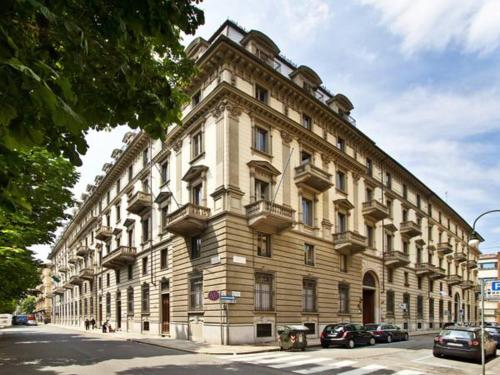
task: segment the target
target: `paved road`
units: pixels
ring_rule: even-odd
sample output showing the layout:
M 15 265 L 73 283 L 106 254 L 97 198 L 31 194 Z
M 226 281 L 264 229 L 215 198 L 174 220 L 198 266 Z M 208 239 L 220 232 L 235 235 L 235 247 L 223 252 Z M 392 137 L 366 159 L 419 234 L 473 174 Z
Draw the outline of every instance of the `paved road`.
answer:
M 372 375 L 419 375 L 428 374 L 451 375 L 475 375 L 480 373 L 480 365 L 468 362 L 433 358 L 431 350 L 433 336 L 417 336 L 406 342 L 387 344 L 379 344 L 374 347 L 362 347 L 351 350 L 347 349 L 334 349 L 310 348 L 305 352 L 274 352 L 251 355 L 227 356 L 210 356 L 187 353 L 128 341 L 118 338 L 89 335 L 74 331 L 48 326 L 19 327 L 0 330 L 0 375 L 57 374 L 82 374 L 86 375 L 117 374 L 121 375 L 144 374 L 152 375 L 161 374 L 175 375 L 248 374 L 265 374 Z M 500 374 L 500 357 L 489 362 L 487 368 L 489 374 Z

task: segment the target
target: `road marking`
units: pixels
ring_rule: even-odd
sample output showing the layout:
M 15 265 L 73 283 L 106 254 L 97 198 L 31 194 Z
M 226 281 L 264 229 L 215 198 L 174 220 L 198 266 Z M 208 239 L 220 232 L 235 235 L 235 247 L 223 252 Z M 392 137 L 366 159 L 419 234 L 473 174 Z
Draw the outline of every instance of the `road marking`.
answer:
M 365 366 L 361 368 L 356 369 L 345 372 L 340 373 L 339 375 L 361 375 L 368 374 L 371 372 L 384 369 L 386 368 L 384 366 L 373 364 L 375 365 L 371 365 Z
M 285 356 L 290 354 L 291 353 L 281 352 L 267 352 L 265 353 L 252 354 L 242 355 L 224 356 L 220 356 L 217 358 L 233 361 L 250 361 L 254 360 L 267 358 L 281 356 Z
M 278 369 L 290 367 L 301 366 L 306 364 L 323 362 L 329 360 L 333 360 L 330 358 L 310 358 L 306 359 L 297 361 L 275 365 L 269 366 L 270 367 Z
M 357 362 L 353 361 L 345 360 L 347 361 L 343 361 L 332 364 L 314 367 L 312 368 L 299 370 L 295 370 L 294 373 L 302 374 L 306 375 L 307 374 L 312 374 L 329 370 L 344 367 L 349 366 L 356 363 Z
M 437 363 L 436 364 L 436 360 L 438 360 L 438 358 L 436 358 L 432 355 L 427 355 L 429 356 L 422 357 L 412 360 L 412 362 L 421 362 L 428 359 L 433 358 L 434 360 L 435 361 L 423 363 L 426 365 L 431 366 L 441 367 L 446 368 L 459 369 L 459 367 L 457 367 L 449 365 Z
M 285 357 L 281 356 L 268 359 L 256 360 L 251 361 L 252 363 L 261 364 L 268 364 L 292 360 L 296 360 L 309 358 L 308 356 L 304 355 L 290 355 L 292 356 L 287 356 Z
M 423 375 L 423 373 L 418 371 L 410 370 L 402 370 L 398 372 L 393 375 Z

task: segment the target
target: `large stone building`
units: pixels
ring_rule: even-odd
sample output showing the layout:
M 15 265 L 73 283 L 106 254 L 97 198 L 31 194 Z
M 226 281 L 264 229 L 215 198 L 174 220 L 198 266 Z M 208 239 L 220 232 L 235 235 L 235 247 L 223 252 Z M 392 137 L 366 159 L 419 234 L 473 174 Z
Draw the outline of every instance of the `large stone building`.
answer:
M 36 307 L 34 312 L 36 316 L 37 321 L 42 322 L 50 322 L 52 311 L 52 288 L 53 290 L 52 280 L 51 269 L 49 264 L 43 264 L 41 271 L 41 282 L 34 291 L 34 293 L 36 296 Z
M 492 281 L 500 279 L 500 252 L 490 254 L 481 254 L 478 261 L 478 284 L 480 284 L 483 279 L 484 281 L 486 289 L 490 288 Z M 498 302 L 488 300 L 484 302 L 484 313 L 485 321 L 491 323 L 495 322 L 500 324 L 500 303 Z M 482 307 L 478 306 L 481 312 Z M 480 290 L 480 285 L 478 285 L 478 290 Z
M 477 319 L 474 284 L 478 253 L 466 245 L 471 228 L 451 207 L 359 130 L 350 114 L 353 106 L 345 95 L 329 93 L 316 73 L 308 66 L 296 66 L 280 55 L 279 47 L 267 36 L 255 30 L 248 32 L 227 20 L 208 41 L 198 37 L 187 48 L 188 55 L 195 60 L 200 72 L 189 89 L 192 101 L 183 111 L 183 125 L 170 127 L 165 142 L 153 141 L 144 134 L 126 134 L 124 148 L 112 151 L 113 163 L 105 163 L 102 174 L 89 186 L 76 213 L 50 254 L 54 270 L 63 280 L 54 290 L 54 322 L 77 326 L 86 317 L 95 316 L 98 321 L 108 320 L 122 330 L 218 343 L 274 341 L 277 324 L 305 323 L 315 337 L 326 323 L 345 321 L 362 322 L 387 321 L 407 326 L 411 331 L 437 329 L 443 321 Z M 218 295 L 235 296 L 235 303 L 221 304 Z

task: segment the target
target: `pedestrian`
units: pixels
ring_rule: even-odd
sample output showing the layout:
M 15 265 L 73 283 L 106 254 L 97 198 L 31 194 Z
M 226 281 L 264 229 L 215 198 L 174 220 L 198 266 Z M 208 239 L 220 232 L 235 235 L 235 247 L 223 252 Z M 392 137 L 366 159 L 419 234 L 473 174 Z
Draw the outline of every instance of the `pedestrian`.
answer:
M 88 330 L 89 330 L 90 322 L 88 318 L 86 318 L 84 323 L 85 325 L 85 329 Z
M 91 327 L 92 325 L 92 330 L 94 330 L 96 325 L 96 322 L 94 318 L 92 316 L 91 322 L 90 320 Z
M 102 326 L 102 331 L 103 333 L 107 333 L 107 329 L 108 321 L 105 321 Z

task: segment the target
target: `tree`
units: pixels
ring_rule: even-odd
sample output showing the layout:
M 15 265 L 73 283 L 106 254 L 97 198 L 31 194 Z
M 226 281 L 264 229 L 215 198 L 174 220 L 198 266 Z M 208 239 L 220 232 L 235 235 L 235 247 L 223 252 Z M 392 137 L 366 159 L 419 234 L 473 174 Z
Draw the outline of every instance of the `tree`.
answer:
M 16 151 L 41 146 L 56 155 L 61 153 L 77 166 L 81 163 L 80 156 L 87 151 L 85 136 L 90 129 L 101 130 L 127 124 L 132 128 L 141 128 L 155 138 L 162 138 L 168 125 L 179 121 L 184 97 L 182 90 L 194 72 L 193 64 L 185 55 L 180 39 L 182 33 L 193 34 L 199 25 L 204 23 L 203 11 L 196 7 L 198 0 L 56 0 L 52 1 L 32 0 L 3 0 L 0 4 L 0 154 L 4 156 L 0 161 L 0 204 L 14 206 L 21 204 L 24 197 L 16 194 L 14 185 L 18 176 L 16 166 L 8 163 L 8 159 L 14 159 Z
M 36 298 L 33 296 L 28 296 L 21 300 L 21 301 L 19 305 L 19 308 L 22 313 L 29 314 L 33 313 L 36 309 Z

